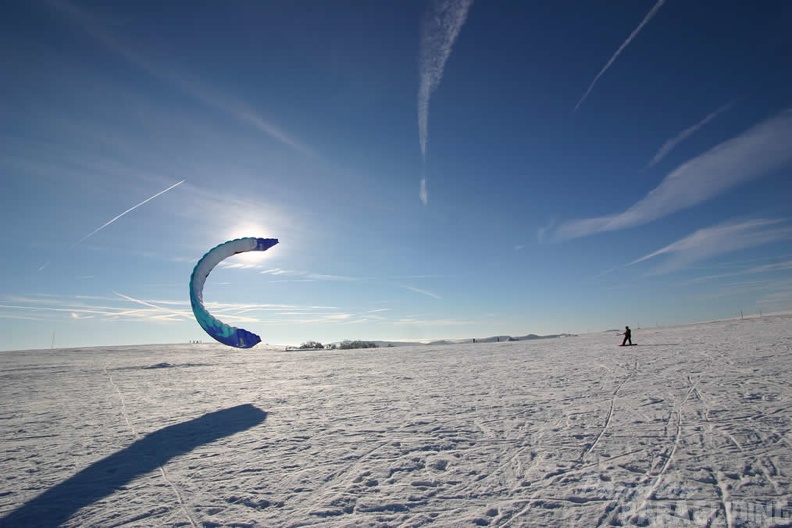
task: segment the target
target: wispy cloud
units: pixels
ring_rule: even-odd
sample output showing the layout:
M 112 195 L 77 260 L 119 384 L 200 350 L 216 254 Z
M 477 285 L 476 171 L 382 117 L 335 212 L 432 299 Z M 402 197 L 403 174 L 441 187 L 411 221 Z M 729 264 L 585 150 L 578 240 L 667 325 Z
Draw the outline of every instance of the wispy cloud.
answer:
M 328 274 L 324 274 L 305 271 L 291 270 L 286 270 L 278 268 L 263 269 L 260 273 L 280 277 L 284 277 L 284 281 L 290 280 L 297 281 L 330 281 L 351 282 L 365 280 L 357 277 Z
M 276 282 L 296 282 L 319 281 L 344 282 L 384 282 L 418 294 L 440 300 L 442 297 L 428 290 L 406 285 L 398 285 L 392 282 L 394 279 L 379 279 L 371 277 L 359 277 L 343 276 L 328 274 L 322 274 L 304 271 L 288 270 L 277 268 L 263 269 L 260 273 L 282 278 Z M 427 278 L 425 277 L 407 277 L 412 279 L 417 278 Z
M 699 230 L 688 236 L 645 256 L 630 262 L 629 267 L 662 256 L 667 257 L 664 263 L 652 271 L 652 275 L 672 272 L 686 267 L 694 263 L 739 250 L 760 246 L 779 241 L 792 239 L 792 226 L 786 220 L 762 219 L 757 219 L 742 222 L 723 224 Z
M 777 272 L 783 272 L 792 270 L 792 260 L 777 262 L 769 264 L 747 267 L 733 271 L 708 275 L 689 280 L 690 283 L 699 283 L 707 281 L 717 280 L 748 275 L 771 274 Z
M 110 225 L 129 213 L 133 211 L 154 199 L 184 183 L 187 180 L 182 180 L 146 199 L 116 216 L 107 222 L 86 235 L 72 245 L 72 248 L 80 244 L 89 238 Z M 39 269 L 43 269 L 43 267 Z
M 222 111 L 287 146 L 310 157 L 315 155 L 312 150 L 261 116 L 248 104 L 215 92 L 198 82 L 150 60 L 137 50 L 125 43 L 105 26 L 97 17 L 88 11 L 66 0 L 46 0 L 48 4 L 64 15 L 79 26 L 108 49 L 122 56 L 129 62 L 144 70 L 151 75 L 169 83 L 195 99 L 209 106 Z
M 451 275 L 436 275 L 432 274 L 424 275 L 415 275 L 378 277 L 372 276 L 364 277 L 330 274 L 301 270 L 276 268 L 272 268 L 265 263 L 251 263 L 229 264 L 221 263 L 220 266 L 231 268 L 256 268 L 260 269 L 259 273 L 276 277 L 283 277 L 284 279 L 299 280 L 331 281 L 348 282 L 358 281 L 363 282 L 378 282 L 395 285 L 399 282 L 404 281 L 424 280 L 433 279 L 445 279 L 455 276 Z M 399 286 L 408 289 L 411 287 L 404 286 Z
M 5 297 L 0 300 L 0 318 L 16 318 L 24 314 L 24 318 L 34 320 L 44 320 L 66 316 L 73 319 L 76 314 L 79 318 L 100 317 L 115 318 L 120 315 L 126 315 L 129 311 L 118 306 L 113 306 L 113 299 L 102 300 L 96 299 L 91 303 L 79 298 L 45 298 L 32 296 L 30 297 Z
M 656 14 L 666 1 L 664 0 L 658 0 L 649 12 L 617 50 L 596 76 L 576 105 L 573 112 L 576 112 L 588 96 L 602 75 L 608 70 L 618 57 L 643 28 Z
M 425 327 L 429 328 L 451 326 L 473 326 L 482 322 L 479 320 L 451 319 L 447 318 L 432 318 L 428 316 L 407 316 L 394 321 L 392 322 L 396 325 L 402 326 Z
M 442 298 L 438 295 L 434 293 L 427 290 L 414 287 L 410 286 L 404 286 L 403 288 L 409 291 L 410 291 L 423 295 L 431 297 L 435 299 L 440 299 Z
M 428 205 L 428 193 L 427 182 L 426 177 L 424 173 L 420 182 L 419 193 L 419 198 L 424 205 Z
M 786 284 L 773 284 L 773 291 L 768 293 L 761 298 L 757 299 L 756 304 L 763 309 L 778 309 L 789 310 L 792 306 L 792 283 L 787 282 Z
M 747 273 L 767 273 L 771 272 L 792 270 L 792 260 L 789 261 L 781 262 L 759 266 L 756 266 L 745 271 Z
M 622 213 L 567 222 L 559 226 L 555 232 L 555 238 L 566 239 L 588 236 L 597 233 L 625 229 L 645 224 L 677 211 L 691 207 L 714 197 L 728 189 L 765 175 L 792 162 L 792 110 L 786 110 L 780 114 L 757 125 L 740 135 L 718 145 L 707 152 L 683 164 L 666 176 L 660 184 L 645 197 Z
M 423 23 L 419 61 L 420 73 L 418 96 L 418 117 L 419 141 L 422 158 L 425 162 L 427 149 L 429 104 L 432 93 L 437 89 L 441 82 L 445 65 L 452 51 L 453 46 L 466 19 L 473 0 L 433 0 Z M 427 181 L 423 173 L 420 186 L 420 198 L 424 205 L 428 203 Z
M 163 315 L 169 318 L 192 318 L 192 312 L 185 310 L 178 310 L 156 304 L 152 302 L 134 298 L 117 292 L 113 292 L 119 297 L 136 304 L 142 305 L 155 310 L 156 313 L 137 311 L 139 313 L 147 313 L 153 317 L 161 318 Z M 130 315 L 129 310 L 125 313 L 120 313 L 117 315 Z M 134 311 L 130 313 L 135 313 Z
M 114 291 L 116 297 L 35 295 L 27 296 L 0 296 L 0 318 L 22 318 L 32 320 L 48 320 L 61 318 L 80 319 L 92 318 L 99 321 L 137 321 L 160 322 L 193 321 L 194 317 L 188 301 L 179 301 L 156 299 L 142 299 Z M 324 321 L 345 320 L 351 317 L 333 306 L 250 303 L 228 303 L 206 302 L 207 310 L 225 322 L 234 324 L 249 323 L 299 323 L 309 321 Z
M 679 144 L 697 132 L 702 127 L 733 106 L 733 102 L 730 102 L 711 113 L 699 122 L 681 132 L 676 136 L 666 141 L 647 165 L 644 169 L 649 169 L 658 163 L 664 158 Z
M 792 280 L 758 280 L 756 281 L 730 282 L 720 283 L 717 288 L 691 292 L 689 299 L 699 302 L 733 303 L 735 298 L 742 297 L 740 304 L 747 302 L 743 299 L 752 297 L 757 308 L 768 311 L 789 310 L 792 306 Z M 744 304 L 744 308 L 750 308 L 750 304 Z M 746 315 L 750 314 L 749 310 Z

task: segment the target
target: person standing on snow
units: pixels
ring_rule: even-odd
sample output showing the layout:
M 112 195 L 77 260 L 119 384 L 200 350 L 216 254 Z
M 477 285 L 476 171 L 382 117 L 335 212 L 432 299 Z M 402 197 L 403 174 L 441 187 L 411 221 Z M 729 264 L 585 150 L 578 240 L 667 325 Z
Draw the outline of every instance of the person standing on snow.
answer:
M 631 344 L 632 346 L 631 335 L 631 331 L 628 325 L 625 328 L 625 332 L 623 333 L 624 337 L 624 338 L 623 342 L 621 346 L 625 346 L 628 342 L 630 346 Z

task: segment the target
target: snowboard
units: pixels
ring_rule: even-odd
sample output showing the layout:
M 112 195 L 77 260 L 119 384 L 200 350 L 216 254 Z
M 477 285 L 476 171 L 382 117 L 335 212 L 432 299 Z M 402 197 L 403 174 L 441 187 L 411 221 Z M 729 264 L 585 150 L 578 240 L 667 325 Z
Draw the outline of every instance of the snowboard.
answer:
M 625 344 L 627 345 L 623 344 L 619 345 L 620 346 L 637 346 L 637 343 L 633 343 L 629 344 Z

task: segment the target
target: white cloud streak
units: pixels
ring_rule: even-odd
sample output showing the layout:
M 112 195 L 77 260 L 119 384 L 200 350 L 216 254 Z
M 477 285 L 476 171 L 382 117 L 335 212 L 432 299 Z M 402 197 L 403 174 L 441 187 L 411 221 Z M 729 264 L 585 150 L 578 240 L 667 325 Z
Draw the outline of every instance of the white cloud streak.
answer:
M 777 272 L 784 272 L 792 269 L 792 260 L 779 262 L 752 267 L 735 271 L 704 276 L 693 279 L 688 282 L 691 284 L 699 283 L 703 282 L 751 275 L 770 274 Z
M 174 317 L 192 319 L 193 317 L 191 312 L 183 310 L 176 310 L 169 308 L 167 308 L 151 302 L 138 299 L 122 294 L 118 292 L 114 292 L 118 297 L 136 304 L 139 304 L 153 309 L 157 312 L 162 312 L 170 316 Z M 136 312 L 143 312 L 141 309 Z M 127 315 L 128 313 L 122 315 Z
M 473 326 L 481 322 L 477 320 L 447 319 L 436 319 L 414 316 L 412 317 L 406 317 L 393 321 L 393 324 L 400 326 L 423 327 L 429 328 L 445 326 Z
M 780 309 L 789 310 L 792 305 L 792 286 L 791 282 L 786 284 L 774 285 L 774 291 L 756 300 L 756 304 L 761 308 L 768 309 Z
M 93 231 L 89 233 L 76 242 L 71 247 L 73 248 L 81 243 L 118 220 L 127 214 L 133 211 L 154 199 L 169 191 L 182 184 L 187 180 L 182 180 L 177 183 L 163 190 L 121 213 Z
M 573 113 L 575 113 L 586 99 L 602 75 L 608 70 L 618 57 L 643 28 L 656 14 L 666 1 L 664 0 L 658 0 L 656 3 L 638 26 L 633 31 L 617 50 L 593 80 L 586 91 L 575 106 Z
M 662 256 L 668 257 L 665 263 L 654 270 L 651 274 L 660 274 L 667 273 L 681 269 L 694 263 L 739 250 L 760 246 L 783 240 L 792 239 L 792 227 L 784 220 L 757 219 L 736 223 L 729 223 L 701 229 L 686 237 L 679 240 L 652 253 L 630 262 L 628 266 L 635 265 Z
M 424 175 L 420 181 L 419 194 L 419 198 L 424 206 L 428 204 L 428 192 L 426 176 Z
M 313 151 L 262 117 L 248 104 L 232 99 L 211 91 L 197 82 L 177 73 L 170 69 L 155 64 L 130 46 L 126 45 L 91 13 L 76 6 L 67 0 L 47 0 L 47 3 L 79 26 L 108 49 L 122 56 L 129 62 L 141 68 L 151 75 L 167 82 L 199 101 L 209 106 L 222 111 L 287 146 L 305 155 L 315 157 Z
M 684 130 L 674 137 L 666 141 L 647 165 L 644 169 L 649 169 L 658 163 L 663 159 L 679 144 L 694 134 L 705 125 L 730 108 L 734 104 L 731 102 L 724 105 L 708 115 L 704 119 L 692 126 Z
M 442 299 L 440 296 L 430 291 L 409 286 L 402 287 L 407 290 L 439 300 Z
M 446 62 L 451 54 L 453 46 L 466 19 L 473 0 L 433 0 L 423 23 L 419 61 L 420 73 L 417 110 L 418 114 L 419 142 L 422 158 L 425 162 L 427 149 L 429 104 L 432 93 L 437 89 L 441 82 Z M 429 202 L 425 175 L 421 178 L 420 199 L 425 206 Z
M 350 282 L 355 282 L 365 280 L 357 277 L 326 274 L 315 273 L 311 272 L 294 270 L 286 270 L 278 268 L 274 268 L 272 269 L 265 269 L 259 272 L 262 274 L 270 275 L 278 277 L 289 277 L 296 281 L 327 281 Z
M 779 271 L 783 271 L 792 270 L 792 260 L 788 261 L 782 262 L 753 267 L 745 271 L 745 273 L 767 273 Z
M 284 279 L 275 282 L 291 282 L 322 281 L 347 282 L 382 282 L 391 283 L 389 279 L 365 278 L 314 273 L 310 272 L 290 270 L 286 270 L 277 268 L 271 269 L 263 269 L 260 273 L 277 277 L 284 277 Z M 443 298 L 442 297 L 428 290 L 406 285 L 400 285 L 399 287 L 412 292 L 439 300 Z
M 141 299 L 115 292 L 116 297 L 58 296 L 0 296 L 0 318 L 16 318 L 32 320 L 48 320 L 65 317 L 72 318 L 76 315 L 80 319 L 92 318 L 104 321 L 139 321 L 162 322 L 193 321 L 194 317 L 188 301 L 178 301 Z M 323 318 L 331 320 L 338 317 L 339 309 L 331 306 L 304 306 L 280 304 L 220 303 L 210 302 L 206 304 L 211 313 L 225 321 L 233 324 L 269 322 L 291 323 L 294 317 L 302 317 L 298 321 Z M 130 308 L 129 303 L 140 306 L 140 308 Z
M 622 213 L 567 222 L 559 226 L 555 232 L 556 239 L 569 239 L 587 236 L 597 233 L 625 229 L 645 224 L 680 210 L 688 208 L 710 199 L 731 188 L 768 174 L 792 162 L 792 109 L 786 111 L 753 127 L 742 134 L 720 144 L 701 155 L 683 164 L 666 176 L 661 183 L 641 200 Z

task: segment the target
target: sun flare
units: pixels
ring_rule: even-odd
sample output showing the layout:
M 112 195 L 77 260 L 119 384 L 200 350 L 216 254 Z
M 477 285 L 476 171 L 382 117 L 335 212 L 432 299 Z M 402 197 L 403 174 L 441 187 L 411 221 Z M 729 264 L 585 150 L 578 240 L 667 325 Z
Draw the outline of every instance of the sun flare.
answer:
M 245 237 L 268 238 L 278 238 L 270 229 L 260 224 L 248 222 L 239 224 L 229 230 L 225 234 L 226 240 L 232 240 Z M 244 266 L 254 267 L 273 257 L 274 252 L 270 251 L 251 251 L 237 254 L 229 258 L 228 262 Z

